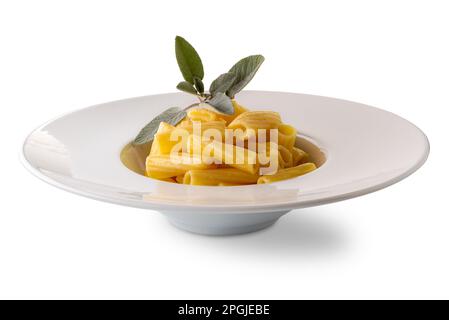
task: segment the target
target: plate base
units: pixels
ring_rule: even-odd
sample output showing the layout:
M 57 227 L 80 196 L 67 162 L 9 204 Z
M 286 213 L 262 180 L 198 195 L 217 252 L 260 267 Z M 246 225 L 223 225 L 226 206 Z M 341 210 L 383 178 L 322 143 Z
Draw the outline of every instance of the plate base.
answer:
M 261 213 L 241 214 L 232 214 L 228 213 L 220 214 L 211 214 L 184 212 L 163 212 L 167 217 L 170 223 L 179 229 L 198 234 L 220 236 L 241 234 L 253 232 L 269 227 L 273 224 L 283 215 L 290 211 L 284 211 L 280 212 Z

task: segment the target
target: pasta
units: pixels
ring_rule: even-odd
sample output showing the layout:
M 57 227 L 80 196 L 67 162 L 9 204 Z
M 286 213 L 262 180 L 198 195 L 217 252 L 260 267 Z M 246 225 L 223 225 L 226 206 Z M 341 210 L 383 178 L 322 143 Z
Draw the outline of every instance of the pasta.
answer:
M 222 168 L 220 169 L 198 170 L 192 170 L 188 171 L 184 177 L 183 183 L 193 185 L 206 185 L 210 186 L 229 185 L 235 185 L 254 184 L 259 180 L 259 176 L 255 174 L 251 174 L 234 168 Z
M 270 183 L 274 182 L 288 179 L 302 175 L 303 175 L 316 169 L 316 168 L 315 164 L 311 163 L 307 163 L 296 166 L 284 169 L 280 169 L 276 174 L 272 175 L 265 175 L 260 177 L 257 182 L 259 184 Z
M 293 147 L 292 150 L 292 158 L 293 166 L 296 166 L 300 164 L 308 162 L 309 157 L 307 153 L 300 149 L 295 147 Z
M 202 121 L 206 122 L 213 121 L 217 120 L 219 114 L 215 112 L 205 108 L 193 108 L 188 111 L 187 116 L 191 121 Z
M 293 166 L 293 159 L 292 152 L 284 146 L 283 145 L 279 145 L 278 147 L 279 157 L 279 161 L 281 168 L 288 168 Z
M 279 145 L 281 145 L 290 150 L 293 148 L 296 140 L 296 133 L 297 133 L 295 128 L 289 125 L 283 124 L 281 124 L 278 129 L 278 137 Z
M 265 111 L 248 111 L 243 113 L 238 116 L 229 124 L 229 128 L 234 129 L 240 128 L 243 129 L 277 129 L 282 124 L 280 116 L 277 112 Z
M 249 111 L 234 100 L 232 102 L 234 109 L 234 114 L 232 115 L 221 114 L 217 114 L 219 119 L 221 119 L 225 121 L 228 126 L 237 116 L 238 116 L 243 113 Z
M 173 183 L 192 185 L 219 186 L 232 186 L 271 183 L 303 175 L 316 169 L 315 163 L 310 162 L 309 156 L 306 152 L 295 146 L 297 131 L 293 126 L 283 123 L 279 113 L 270 111 L 250 111 L 233 100 L 234 114 L 229 116 L 207 108 L 199 107 L 188 110 L 186 118 L 175 126 L 162 122 L 154 136 L 153 142 L 145 163 L 146 175 L 151 178 Z
M 175 141 L 170 141 L 169 136 L 169 134 L 176 128 L 165 122 L 161 122 L 158 129 L 157 133 L 154 138 L 150 152 L 150 155 L 156 155 L 169 153 L 171 149 L 175 144 Z
M 207 169 L 214 168 L 214 165 L 206 164 L 201 161 L 195 161 L 195 159 L 191 160 L 191 157 L 187 155 L 180 155 L 180 158 L 186 160 L 185 162 L 176 163 L 171 159 L 170 155 L 149 155 L 146 160 L 146 172 L 147 176 L 152 178 L 159 179 L 163 179 L 170 178 L 185 174 L 188 171 L 194 169 Z

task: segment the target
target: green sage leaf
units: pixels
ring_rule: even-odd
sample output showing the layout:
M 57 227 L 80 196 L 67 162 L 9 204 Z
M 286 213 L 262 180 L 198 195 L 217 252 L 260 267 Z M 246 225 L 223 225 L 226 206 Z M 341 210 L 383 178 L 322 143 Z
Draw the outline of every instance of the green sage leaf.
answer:
M 194 84 L 197 90 L 200 94 L 203 94 L 204 92 L 204 85 L 201 79 L 195 76 L 194 79 Z
M 183 81 L 179 83 L 176 88 L 179 90 L 195 95 L 199 94 L 198 93 L 194 86 L 190 83 L 186 81 Z
M 210 100 L 206 101 L 207 103 L 216 109 L 216 110 L 225 114 L 231 115 L 234 114 L 234 108 L 231 99 L 225 94 L 221 92 L 217 92 Z
M 175 49 L 177 61 L 178 65 L 183 76 L 186 81 L 194 85 L 194 77 L 198 77 L 202 80 L 204 76 L 204 71 L 203 67 L 202 62 L 198 54 L 191 44 L 181 37 L 177 36 L 175 40 Z
M 161 122 L 166 122 L 172 125 L 176 125 L 184 119 L 187 115 L 186 111 L 177 107 L 173 107 L 166 110 L 160 114 L 156 117 L 143 128 L 141 130 L 132 143 L 135 145 L 140 145 L 152 141 L 158 129 Z
M 242 59 L 235 64 L 228 72 L 233 73 L 237 76 L 231 87 L 227 90 L 227 95 L 232 98 L 246 86 L 252 79 L 264 60 L 264 57 L 261 55 L 253 55 Z
M 222 74 L 216 79 L 211 83 L 209 90 L 210 94 L 213 95 L 217 92 L 219 92 L 226 93 L 230 88 L 233 84 L 236 79 L 236 75 L 233 73 L 225 73 L 223 74 Z

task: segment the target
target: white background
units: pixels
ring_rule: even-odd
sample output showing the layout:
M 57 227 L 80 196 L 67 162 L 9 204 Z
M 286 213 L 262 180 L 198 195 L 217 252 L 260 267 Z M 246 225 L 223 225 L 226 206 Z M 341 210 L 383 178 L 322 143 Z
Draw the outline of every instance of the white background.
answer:
M 169 1 L 14 1 L 0 2 L 0 42 L 1 170 L 0 237 L 0 298 L 359 298 L 449 298 L 449 248 L 448 171 L 449 47 L 448 43 L 449 13 L 447 1 Z M 417 173 L 396 185 L 370 195 L 334 204 L 291 212 L 271 228 L 257 233 L 231 237 L 203 237 L 175 230 L 159 213 L 98 202 L 61 191 L 40 181 L 27 172 L 19 162 L 19 150 L 26 135 L 41 123 L 74 109 L 118 99 L 173 91 L 181 78 L 174 56 L 174 36 L 183 35 L 196 47 L 203 59 L 207 83 L 244 55 L 264 53 L 266 61 L 248 88 L 310 93 L 352 100 L 380 107 L 398 114 L 415 123 L 428 135 L 431 145 L 430 159 Z

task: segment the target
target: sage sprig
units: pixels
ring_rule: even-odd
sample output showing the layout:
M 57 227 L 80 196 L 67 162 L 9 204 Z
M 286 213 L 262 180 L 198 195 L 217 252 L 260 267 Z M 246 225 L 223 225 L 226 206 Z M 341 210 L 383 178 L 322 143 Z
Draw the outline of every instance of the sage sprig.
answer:
M 199 94 L 198 93 L 197 89 L 190 83 L 186 81 L 183 81 L 179 83 L 176 88 L 179 90 L 195 95 Z
M 211 98 L 206 101 L 208 104 L 212 106 L 219 111 L 225 114 L 231 115 L 234 114 L 234 108 L 231 100 L 225 93 L 221 92 L 216 92 Z
M 236 94 L 242 90 L 252 79 L 265 59 L 262 55 L 252 55 L 242 59 L 232 66 L 228 72 L 222 74 L 213 81 L 206 93 L 203 81 L 204 75 L 204 70 L 201 58 L 195 49 L 188 41 L 178 35 L 175 39 L 175 52 L 178 65 L 184 80 L 178 83 L 176 88 L 181 91 L 197 96 L 200 101 L 185 108 L 171 107 L 160 114 L 144 127 L 134 139 L 133 144 L 138 145 L 147 143 L 153 140 L 155 134 L 161 122 L 166 122 L 172 125 L 176 125 L 186 117 L 186 110 L 201 103 L 205 103 L 209 105 L 219 112 L 230 115 L 234 114 L 234 108 L 232 102 Z
M 222 74 L 216 79 L 212 82 L 209 89 L 209 94 L 213 95 L 218 92 L 226 93 L 231 87 L 236 79 L 237 78 L 236 74 L 232 73 L 228 72 L 230 73 L 226 73 Z
M 225 93 L 231 98 L 235 98 L 233 97 L 244 88 L 252 79 L 264 61 L 264 57 L 261 55 L 253 55 L 242 59 L 235 64 L 229 71 L 229 73 L 234 74 L 236 77 L 232 84 Z
M 150 142 L 153 138 L 158 129 L 161 122 L 165 122 L 170 124 L 175 125 L 185 118 L 187 114 L 185 110 L 177 107 L 173 107 L 166 110 L 162 113 L 157 116 L 149 123 L 143 128 L 141 130 L 134 140 L 132 144 L 137 145 L 144 144 Z
M 177 62 L 184 79 L 189 83 L 194 84 L 194 76 L 202 80 L 204 76 L 204 71 L 201 59 L 196 51 L 191 44 L 178 35 L 175 39 L 175 50 Z

